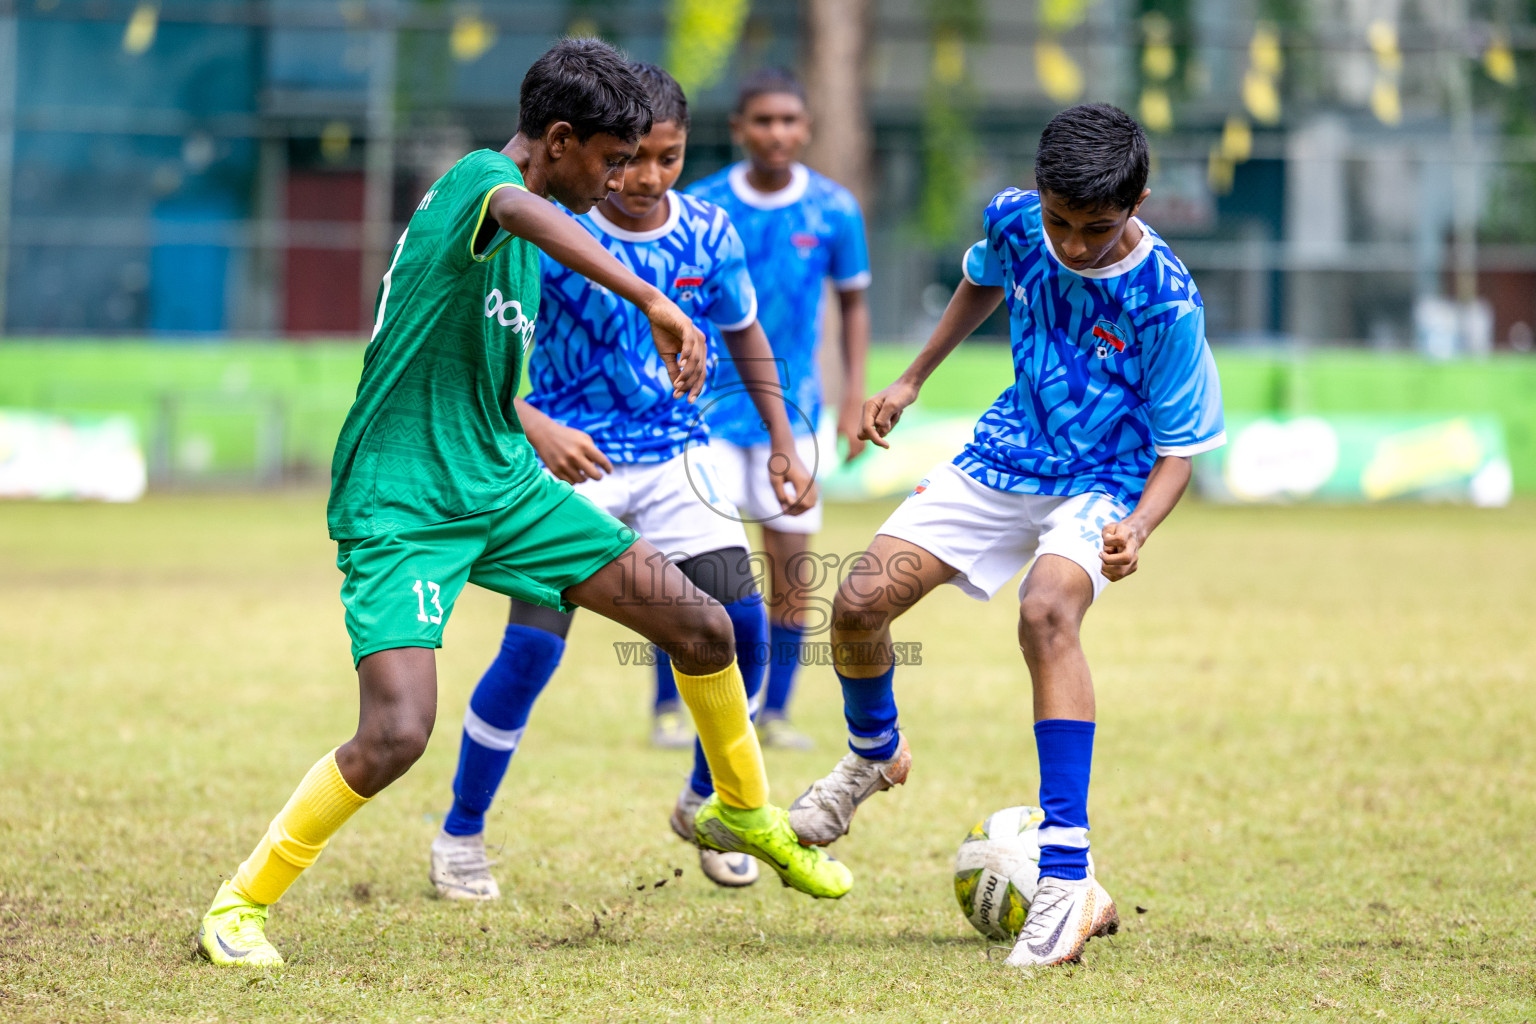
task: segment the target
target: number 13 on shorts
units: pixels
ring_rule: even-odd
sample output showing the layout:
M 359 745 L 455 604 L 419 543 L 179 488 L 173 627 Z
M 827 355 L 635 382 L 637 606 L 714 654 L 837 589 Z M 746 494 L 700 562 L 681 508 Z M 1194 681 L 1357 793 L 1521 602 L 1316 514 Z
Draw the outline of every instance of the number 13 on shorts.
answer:
M 414 583 L 412 590 L 416 598 L 417 606 L 417 621 L 440 625 L 443 620 L 444 610 L 440 602 L 441 586 L 436 582 L 417 579 Z M 434 613 L 429 615 L 428 606 L 429 601 Z

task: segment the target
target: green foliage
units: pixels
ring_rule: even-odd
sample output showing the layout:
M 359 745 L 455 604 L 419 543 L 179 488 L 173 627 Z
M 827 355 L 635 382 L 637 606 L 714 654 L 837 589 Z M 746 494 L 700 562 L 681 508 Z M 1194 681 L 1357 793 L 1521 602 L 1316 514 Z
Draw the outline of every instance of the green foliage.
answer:
M 1528 149 L 1525 158 L 1487 166 L 1490 178 L 1479 234 L 1487 242 L 1526 244 L 1536 243 L 1536 161 L 1529 160 Z M 1485 65 L 1475 68 L 1472 77 L 1474 103 L 1478 109 L 1495 111 L 1503 138 L 1528 144 L 1536 135 L 1536 51 L 1528 47 L 1512 49 L 1516 79 L 1512 84 L 1496 81 L 1490 76 Z M 1536 26 L 1536 0 L 1524 0 L 1517 4 L 1502 5 L 1502 9 L 1494 14 L 1510 12 L 1515 26 Z M 1511 24 L 1496 18 L 1494 23 L 1507 34 Z
M 1179 72 L 1187 67 L 1192 50 L 1192 20 L 1190 0 L 1138 0 L 1137 8 L 1138 20 L 1143 27 L 1156 26 L 1160 20 L 1168 28 L 1168 36 L 1175 58 L 1175 68 L 1165 87 L 1176 97 L 1186 94 L 1185 76 Z M 1139 85 L 1158 84 L 1156 76 L 1149 76 L 1143 60 L 1136 64 Z
M 711 888 L 665 822 L 687 758 L 645 746 L 648 669 L 618 667 L 610 644 L 633 638 L 585 612 L 488 820 L 504 901 L 474 908 L 432 898 L 425 855 L 448 799 L 463 705 L 503 630 L 505 600 L 469 587 L 439 652 L 439 726 L 421 763 L 360 813 L 273 913 L 270 933 L 291 966 L 268 976 L 214 970 L 190 956 L 195 920 L 316 756 L 352 733 L 357 705 L 320 493 L 262 497 L 175 497 L 124 507 L 0 504 L 0 693 L 0 1019 L 29 1020 L 1005 1021 L 1523 1021 L 1536 1014 L 1536 952 L 1528 933 L 1536 891 L 1536 770 L 1528 737 L 1536 642 L 1529 620 L 1536 508 L 1179 509 L 1143 554 L 1142 571 L 1097 602 L 1084 629 L 1101 711 L 1092 807 L 1095 861 L 1126 918 L 1121 935 L 1090 944 L 1083 966 L 1023 976 L 1003 969 L 957 911 L 951 857 L 972 824 L 993 810 L 1035 798 L 1028 681 L 1017 651 L 1012 590 L 983 606 L 946 587 L 899 621 L 898 638 L 923 642 L 924 665 L 899 673 L 898 690 L 917 760 L 909 784 L 870 800 L 837 852 L 859 876 L 846 900 L 819 904 L 769 883 L 734 893 Z M 787 802 L 843 750 L 839 694 L 829 668 L 807 668 L 794 710 L 820 750 L 767 753 L 777 799 Z M 848 553 L 864 544 L 889 507 L 833 507 L 817 550 Z
M 955 243 L 968 233 L 975 234 L 977 218 L 971 194 L 979 148 L 970 107 L 970 91 L 930 82 L 924 93 L 922 143 L 924 178 L 919 207 L 919 220 L 925 240 L 937 246 Z
M 967 47 L 979 40 L 984 30 L 984 11 L 980 0 L 926 0 L 924 8 L 934 46 L 922 106 L 922 156 L 923 178 L 918 211 L 918 225 L 924 239 L 935 247 L 959 242 L 976 224 L 972 192 L 980 146 L 974 124 L 976 97 L 968 66 Z
M 950 32 L 970 41 L 980 40 L 985 28 L 985 6 L 982 0 L 923 0 L 923 10 L 930 29 L 934 32 Z
M 664 64 L 689 97 L 706 90 L 721 78 L 739 41 L 750 6 L 749 0 L 669 0 L 667 53 Z
M 435 30 L 401 28 L 397 34 L 396 115 L 402 122 L 413 115 L 444 110 L 450 106 L 452 97 L 452 62 L 446 32 Z M 413 6 L 425 16 L 440 18 L 448 8 L 446 0 L 413 0 Z

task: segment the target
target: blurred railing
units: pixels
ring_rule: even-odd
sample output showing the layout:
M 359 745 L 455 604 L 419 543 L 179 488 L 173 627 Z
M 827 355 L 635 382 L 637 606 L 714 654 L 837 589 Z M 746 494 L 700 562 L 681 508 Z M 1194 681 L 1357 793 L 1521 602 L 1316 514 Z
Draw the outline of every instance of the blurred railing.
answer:
M 1437 354 L 1536 348 L 1536 31 L 1525 8 L 1451 1 L 1385 18 L 1327 3 L 1190 5 L 1147 0 L 931 5 L 885 0 L 873 4 L 863 96 L 874 131 L 868 213 L 875 272 L 871 305 L 877 337 L 921 339 L 958 277 L 957 258 L 990 195 L 1008 184 L 1029 185 L 1035 137 L 1049 114 L 1076 98 L 1114 101 L 1148 120 L 1155 155 L 1147 217 L 1191 267 L 1207 300 L 1209 329 L 1216 343 L 1348 343 Z M 527 64 L 561 32 L 601 32 L 641 59 L 664 60 L 683 0 L 485 0 L 475 6 L 382 0 L 0 0 L 0 331 L 13 335 L 356 336 L 365 331 L 383 257 L 423 189 L 463 151 L 504 142 L 514 123 L 516 87 Z M 733 159 L 726 122 L 737 75 L 768 63 L 796 64 L 806 23 L 799 4 L 751 4 L 727 75 L 696 93 L 687 182 Z M 923 218 L 941 185 L 955 225 L 946 236 Z M 975 9 L 969 30 L 949 10 Z M 1283 7 L 1292 23 L 1265 21 Z

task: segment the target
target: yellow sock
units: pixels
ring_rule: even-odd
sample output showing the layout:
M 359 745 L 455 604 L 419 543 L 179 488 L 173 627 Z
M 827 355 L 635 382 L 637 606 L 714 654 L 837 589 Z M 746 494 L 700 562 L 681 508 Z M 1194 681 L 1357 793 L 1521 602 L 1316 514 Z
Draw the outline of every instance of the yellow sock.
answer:
M 240 865 L 233 880 L 233 887 L 238 894 L 252 902 L 265 905 L 276 902 L 306 868 L 315 862 L 328 841 L 367 799 L 356 794 L 345 781 L 337 767 L 334 749 L 311 768 L 249 857 Z
M 742 809 L 760 808 L 768 802 L 769 788 L 758 739 L 749 717 L 744 682 L 735 660 L 726 668 L 712 675 L 692 676 L 673 669 L 678 691 L 690 711 L 719 796 L 726 805 Z

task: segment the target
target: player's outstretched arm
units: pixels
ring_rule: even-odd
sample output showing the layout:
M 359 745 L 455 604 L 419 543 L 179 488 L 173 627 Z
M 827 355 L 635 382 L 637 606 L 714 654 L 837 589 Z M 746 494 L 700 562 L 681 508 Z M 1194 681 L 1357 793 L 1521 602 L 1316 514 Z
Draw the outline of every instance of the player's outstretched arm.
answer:
M 961 281 L 931 337 L 906 371 L 892 384 L 864 403 L 860 436 L 883 448 L 890 448 L 886 439 L 906 408 L 915 401 L 922 386 L 931 374 L 958 345 L 985 321 L 1003 299 L 1002 287 L 975 285 L 968 281 Z
M 692 402 L 703 389 L 706 376 L 707 340 L 695 324 L 660 290 L 642 281 L 613 257 L 602 245 L 550 202 L 521 189 L 501 188 L 492 195 L 490 212 L 500 226 L 509 233 L 529 241 L 557 261 L 639 307 L 650 321 L 653 337 L 667 367 L 677 397 L 686 394 Z
M 781 387 L 775 371 L 775 359 L 768 340 L 759 322 L 755 321 L 742 330 L 722 330 L 722 336 L 759 415 L 768 428 L 770 440 L 769 478 L 782 509 L 790 515 L 799 515 L 816 503 L 816 485 L 813 475 L 798 457 Z
M 514 405 L 519 421 L 540 459 L 555 477 L 573 484 L 588 480 L 596 480 L 613 471 L 613 464 L 585 432 L 558 422 L 521 398 L 515 398 Z
M 870 318 L 866 289 L 838 291 L 840 315 L 843 368 L 843 393 L 837 420 L 837 431 L 847 445 L 845 461 L 850 462 L 862 452 L 865 442 L 861 434 L 862 409 L 866 384 L 865 374 L 870 332 Z
M 1183 456 L 1159 456 L 1154 463 L 1141 498 L 1136 507 L 1125 519 L 1106 525 L 1102 531 L 1103 547 L 1101 554 L 1104 575 L 1111 581 L 1117 581 L 1135 572 L 1138 566 L 1139 550 L 1150 534 L 1167 516 L 1179 501 L 1191 478 L 1191 459 Z

